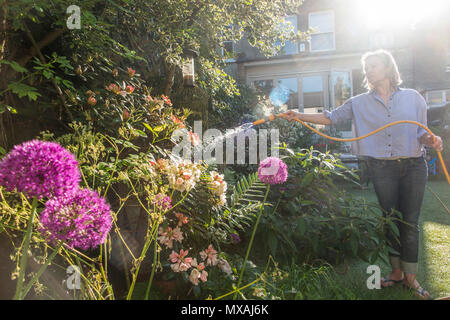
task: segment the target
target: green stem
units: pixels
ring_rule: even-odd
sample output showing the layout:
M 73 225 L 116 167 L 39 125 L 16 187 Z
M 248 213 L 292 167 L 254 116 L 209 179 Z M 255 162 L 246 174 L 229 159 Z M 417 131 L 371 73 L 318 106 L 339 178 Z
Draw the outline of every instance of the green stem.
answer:
M 149 295 L 152 283 L 157 265 L 157 250 L 158 244 L 156 240 L 156 236 L 155 234 L 154 249 L 154 253 L 152 270 L 151 274 L 147 287 L 145 296 L 145 300 L 148 300 Z M 158 229 L 158 225 L 156 229 L 157 231 Z
M 148 238 L 145 243 L 142 251 L 140 256 L 137 261 L 137 266 L 135 272 L 134 272 L 132 281 L 131 286 L 127 295 L 126 301 L 127 300 L 131 300 L 132 295 L 137 279 L 140 268 L 140 267 L 148 249 L 149 248 L 153 238 L 152 236 L 155 231 L 155 226 L 157 225 L 156 221 L 155 221 L 150 232 L 148 234 Z M 156 241 L 156 238 L 153 240 Z
M 50 256 L 45 263 L 39 270 L 24 289 L 22 294 L 21 295 L 20 299 L 24 299 L 29 291 L 35 283 L 43 273 L 54 258 L 63 244 L 62 240 L 60 242 L 56 248 L 55 248 Z
M 26 270 L 28 255 L 29 248 L 32 232 L 34 221 L 36 214 L 36 209 L 38 201 L 37 197 L 35 195 L 33 198 L 31 210 L 24 241 L 24 245 L 20 261 L 20 265 L 19 274 L 16 287 L 16 291 L 13 300 L 21 300 L 21 293 Z
M 250 251 L 251 250 L 254 238 L 264 207 L 270 188 L 270 184 L 267 184 L 266 192 L 264 198 L 264 199 L 260 207 L 260 211 L 259 211 L 255 225 L 253 229 L 252 235 L 249 243 L 244 261 L 241 270 L 240 275 L 237 286 L 235 287 L 239 288 L 240 285 L 242 280 L 245 269 L 246 264 Z M 233 300 L 235 300 L 237 295 L 236 291 L 233 297 Z

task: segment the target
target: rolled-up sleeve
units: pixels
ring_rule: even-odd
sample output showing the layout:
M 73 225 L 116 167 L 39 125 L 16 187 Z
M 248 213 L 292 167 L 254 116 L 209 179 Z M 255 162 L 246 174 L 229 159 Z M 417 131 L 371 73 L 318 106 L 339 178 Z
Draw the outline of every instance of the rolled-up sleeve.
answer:
M 427 105 L 425 99 L 418 93 L 417 92 L 416 104 L 417 102 L 418 112 L 418 122 L 426 126 L 427 126 Z M 427 132 L 423 127 L 419 126 L 418 125 L 417 133 L 417 137 L 419 140 L 421 136 Z
M 353 119 L 352 100 L 350 97 L 344 104 L 337 108 L 331 111 L 326 110 L 323 112 L 327 118 L 331 120 L 331 124 L 337 124 L 344 121 Z

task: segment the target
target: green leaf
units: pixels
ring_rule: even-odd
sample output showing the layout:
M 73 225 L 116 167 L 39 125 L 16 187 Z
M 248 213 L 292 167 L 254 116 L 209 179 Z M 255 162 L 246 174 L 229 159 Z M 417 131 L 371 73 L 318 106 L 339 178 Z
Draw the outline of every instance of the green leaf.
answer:
M 311 181 L 312 183 L 314 177 L 314 173 L 313 172 L 309 172 L 311 173 L 306 174 L 302 180 L 300 185 L 302 188 L 306 187 L 311 184 Z
M 46 79 L 50 79 L 53 75 L 53 73 L 47 70 L 43 70 L 43 74 Z
M 299 232 L 299 235 L 302 236 L 305 234 L 306 230 L 306 222 L 304 218 L 299 218 L 297 222 L 297 228 Z
M 13 61 L 0 60 L 0 63 L 2 63 L 10 65 L 14 71 L 22 73 L 29 71 L 27 69 L 19 65 L 17 62 Z
M 153 128 L 153 129 L 155 132 L 159 132 L 163 131 L 166 127 L 166 125 L 164 124 L 162 125 L 160 125 Z
M 359 243 L 358 239 L 354 233 L 353 232 L 350 236 L 350 245 L 352 252 L 354 256 L 357 256 L 358 246 L 359 248 Z
M 268 242 L 271 252 L 271 253 L 274 257 L 276 254 L 277 249 L 278 245 L 278 240 L 276 236 L 273 232 L 270 232 L 268 236 Z
M 29 100 L 36 100 L 38 96 L 42 95 L 38 93 L 36 88 L 29 86 L 19 82 L 13 82 L 8 85 L 8 88 L 11 90 L 21 98 L 25 96 L 28 96 Z

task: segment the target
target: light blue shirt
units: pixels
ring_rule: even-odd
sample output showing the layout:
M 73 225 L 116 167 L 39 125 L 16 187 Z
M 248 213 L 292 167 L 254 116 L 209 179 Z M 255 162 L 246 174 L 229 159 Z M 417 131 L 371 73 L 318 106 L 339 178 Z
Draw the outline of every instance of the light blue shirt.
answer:
M 375 90 L 350 98 L 341 106 L 331 111 L 324 111 L 325 116 L 330 119 L 332 124 L 336 124 L 342 121 L 348 120 L 352 120 L 352 132 L 354 137 L 363 136 L 387 124 L 401 120 L 409 120 L 416 121 L 427 126 L 427 106 L 425 100 L 416 90 L 410 89 L 396 88 L 389 98 L 387 106 Z M 359 156 L 366 156 L 378 158 L 418 157 L 422 156 L 425 147 L 419 142 L 419 138 L 427 131 L 418 125 L 407 123 L 402 123 L 387 128 L 375 134 L 361 140 L 352 143 L 352 153 Z

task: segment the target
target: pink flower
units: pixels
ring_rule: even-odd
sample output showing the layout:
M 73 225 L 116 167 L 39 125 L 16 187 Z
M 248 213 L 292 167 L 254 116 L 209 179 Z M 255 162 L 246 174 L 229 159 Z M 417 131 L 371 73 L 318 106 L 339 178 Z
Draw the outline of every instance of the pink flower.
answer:
M 226 260 L 222 259 L 219 259 L 218 261 L 218 265 L 217 265 L 220 270 L 229 275 L 232 274 L 232 270 L 229 264 Z
M 126 92 L 130 94 L 133 93 L 133 92 L 135 89 L 133 86 L 129 85 L 127 85 L 125 89 Z
M 203 250 L 205 251 L 200 252 L 200 255 L 203 261 L 204 260 L 206 259 L 206 264 L 212 266 L 210 265 L 215 266 L 217 263 L 217 251 L 213 249 L 212 245 L 210 244 L 207 249 Z
M 191 282 L 193 284 L 197 286 L 199 284 L 199 280 L 203 281 L 201 282 L 206 282 L 207 280 L 208 273 L 202 269 L 197 268 L 193 268 L 190 274 L 189 279 Z
M 206 282 L 207 280 L 208 273 L 207 272 L 203 270 L 204 271 L 201 271 L 200 279 L 202 282 Z
M 280 184 L 286 181 L 288 176 L 287 166 L 281 159 L 274 157 L 268 157 L 261 162 L 258 169 L 258 178 L 263 182 L 267 184 Z
M 188 250 L 184 251 L 185 250 L 181 249 L 179 254 L 174 251 L 169 255 L 169 258 L 172 263 L 171 268 L 174 272 L 180 272 L 187 271 L 191 266 L 192 258 L 188 257 L 186 257 L 188 253 Z
M 122 115 L 123 121 L 127 121 L 130 117 L 130 113 L 127 111 L 129 110 L 123 109 L 123 113 Z
M 116 94 L 119 94 L 120 90 L 119 86 L 116 84 L 112 83 L 107 87 L 106 88 L 107 90 L 112 92 Z
M 170 106 L 172 106 L 171 100 L 166 96 L 165 95 L 161 95 L 161 99 L 162 98 L 164 103 Z
M 88 104 L 92 106 L 95 106 L 96 102 L 97 102 L 95 98 L 92 96 L 91 95 L 88 99 Z
M 191 272 L 189 276 L 189 281 L 190 279 L 191 283 L 197 286 L 199 284 L 200 272 L 196 269 L 194 268 Z
M 176 124 L 177 124 L 179 128 L 185 128 L 185 126 L 182 120 L 181 120 L 175 116 L 173 115 L 171 115 L 170 119 Z
M 188 217 L 184 216 L 182 213 L 175 213 L 176 218 L 177 216 L 178 222 L 178 226 L 182 226 L 183 224 L 187 224 L 189 220 Z
M 200 142 L 200 140 L 198 134 L 191 131 L 189 131 L 189 137 L 190 141 L 193 146 L 197 146 Z
M 172 249 L 173 247 L 173 240 L 177 241 L 181 243 L 184 238 L 181 231 L 178 226 L 174 229 L 168 227 L 166 231 L 162 228 L 159 229 L 158 233 L 161 236 L 156 239 L 159 241 L 168 248 Z
M 129 67 L 127 71 L 129 76 L 132 78 L 135 74 L 135 70 L 130 67 Z

